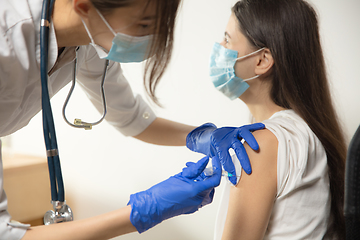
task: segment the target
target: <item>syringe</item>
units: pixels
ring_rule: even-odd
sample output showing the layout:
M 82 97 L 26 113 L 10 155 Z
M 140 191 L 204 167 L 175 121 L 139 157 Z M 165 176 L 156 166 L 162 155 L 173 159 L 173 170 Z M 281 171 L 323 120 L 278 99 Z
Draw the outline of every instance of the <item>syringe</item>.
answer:
M 213 175 L 214 173 L 213 167 L 209 167 L 205 168 L 203 172 L 206 177 L 209 177 Z M 224 170 L 222 170 L 222 176 L 229 177 L 233 177 L 234 175 Z M 236 176 L 239 177 L 241 176 Z

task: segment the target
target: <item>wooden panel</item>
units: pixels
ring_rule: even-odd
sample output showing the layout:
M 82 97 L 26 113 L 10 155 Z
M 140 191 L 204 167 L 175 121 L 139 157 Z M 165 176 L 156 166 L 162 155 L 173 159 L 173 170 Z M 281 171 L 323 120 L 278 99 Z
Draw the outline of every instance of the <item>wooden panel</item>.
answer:
M 12 217 L 12 219 L 22 222 L 26 222 L 41 218 L 44 216 L 45 212 L 52 209 L 50 190 L 47 162 L 46 158 L 18 155 L 7 156 L 3 154 L 4 180 L 4 188 L 8 198 L 8 210 Z
M 31 226 L 35 226 L 44 225 L 43 221 L 43 217 L 40 218 L 27 221 L 22 222 L 25 224 L 30 224 Z

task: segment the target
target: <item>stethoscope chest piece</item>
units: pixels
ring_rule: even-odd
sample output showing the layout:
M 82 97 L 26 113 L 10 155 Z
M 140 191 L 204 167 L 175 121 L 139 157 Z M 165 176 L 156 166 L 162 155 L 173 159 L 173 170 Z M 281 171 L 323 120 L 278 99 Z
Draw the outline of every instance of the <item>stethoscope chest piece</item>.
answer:
M 64 222 L 73 221 L 73 213 L 71 209 L 66 203 L 66 201 L 62 202 L 58 201 L 52 201 L 53 207 L 54 207 L 54 211 L 52 210 L 47 211 L 44 217 L 44 224 L 47 225 Z

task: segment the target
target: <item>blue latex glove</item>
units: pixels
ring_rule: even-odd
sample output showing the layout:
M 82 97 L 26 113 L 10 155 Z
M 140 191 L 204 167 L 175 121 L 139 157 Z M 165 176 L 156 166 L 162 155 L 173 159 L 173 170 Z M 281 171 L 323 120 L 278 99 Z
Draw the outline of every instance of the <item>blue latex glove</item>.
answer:
M 244 139 L 253 150 L 257 151 L 259 150 L 259 146 L 256 140 L 252 134 L 253 131 L 258 130 L 265 128 L 265 125 L 261 123 L 257 123 L 249 125 L 245 125 L 241 127 L 225 127 L 217 129 L 214 131 L 211 137 L 211 147 L 216 154 L 225 170 L 234 176 L 229 177 L 230 182 L 235 185 L 237 184 L 237 180 L 235 168 L 228 150 L 229 148 L 233 148 L 240 163 L 244 171 L 248 174 L 252 173 L 250 162 L 246 151 L 242 143 L 241 144 L 241 139 Z
M 257 123 L 240 127 L 231 127 L 217 128 L 213 123 L 207 123 L 190 132 L 187 137 L 186 145 L 190 150 L 204 154 L 212 157 L 216 155 L 220 158 L 221 163 L 226 171 L 234 175 L 235 176 L 229 178 L 232 183 L 236 185 L 236 176 L 235 169 L 228 151 L 230 147 L 233 148 L 244 170 L 248 174 L 252 174 L 251 166 L 246 152 L 241 141 L 243 138 L 253 150 L 257 151 L 259 147 L 255 139 L 252 134 L 253 131 L 259 130 L 265 128 L 265 125 L 261 123 Z
M 214 192 L 214 188 L 220 184 L 221 176 L 221 166 L 219 161 L 217 158 L 213 158 L 213 163 L 214 173 L 211 177 L 205 178 L 201 176 L 202 171 L 204 170 L 209 160 L 207 156 L 195 163 L 187 163 L 187 167 L 182 170 L 182 172 L 156 185 L 145 191 L 134 194 L 131 195 L 128 205 L 130 204 L 132 208 L 130 218 L 131 223 L 135 226 L 138 232 L 141 233 L 156 225 L 166 219 L 183 214 L 188 214 L 193 213 L 203 206 L 212 202 Z
M 210 148 L 211 147 L 210 143 L 210 139 L 213 132 L 213 131 L 217 129 L 216 125 L 215 125 L 211 123 L 206 123 L 191 131 L 187 136 L 186 141 L 186 147 L 195 152 L 202 153 L 208 156 L 212 157 L 210 153 L 211 153 Z

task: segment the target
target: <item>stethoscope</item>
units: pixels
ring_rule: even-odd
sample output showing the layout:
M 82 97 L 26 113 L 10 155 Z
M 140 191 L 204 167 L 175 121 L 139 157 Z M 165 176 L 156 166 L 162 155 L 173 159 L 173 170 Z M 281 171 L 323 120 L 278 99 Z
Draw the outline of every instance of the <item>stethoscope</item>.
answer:
M 50 210 L 45 213 L 44 220 L 45 225 L 70 221 L 73 221 L 73 213 L 70 207 L 66 204 L 64 186 L 59 156 L 55 129 L 49 95 L 48 86 L 48 48 L 49 40 L 50 18 L 55 0 L 43 0 L 40 29 L 40 60 L 42 103 L 43 128 L 49 172 L 51 191 L 51 197 L 54 210 Z M 106 59 L 105 67 L 101 83 L 101 90 L 103 105 L 103 115 L 99 121 L 92 123 L 84 122 L 76 118 L 74 124 L 68 121 L 65 114 L 66 107 L 75 86 L 77 63 L 77 55 L 74 63 L 74 67 L 72 85 L 63 107 L 63 116 L 66 122 L 73 127 L 79 128 L 90 129 L 104 120 L 107 111 L 104 88 L 104 82 L 109 61 Z

